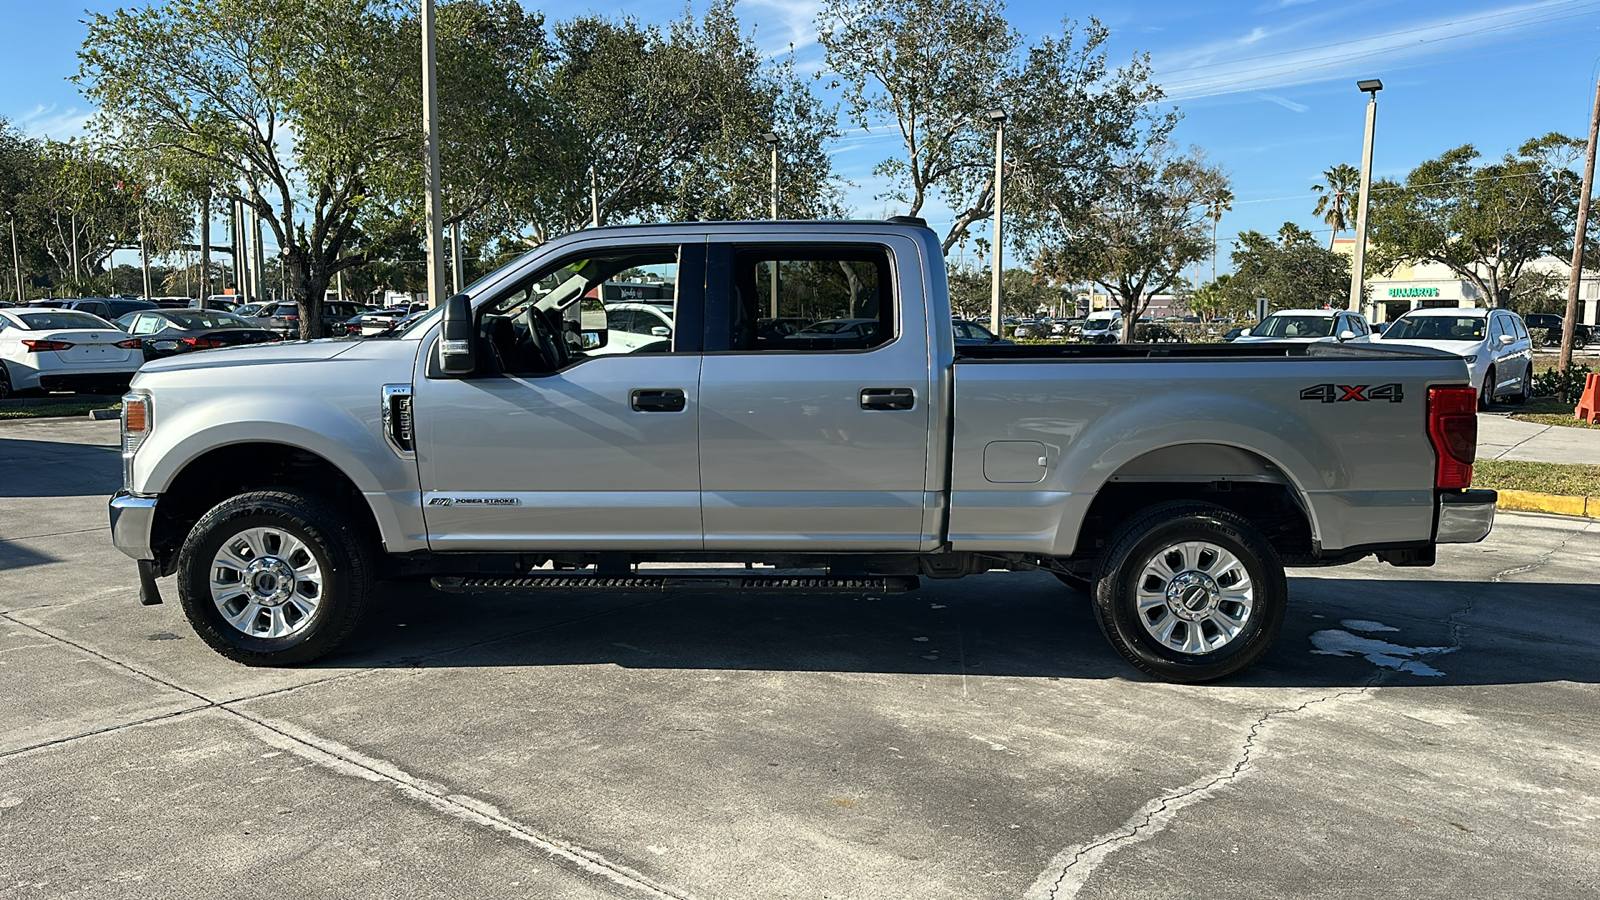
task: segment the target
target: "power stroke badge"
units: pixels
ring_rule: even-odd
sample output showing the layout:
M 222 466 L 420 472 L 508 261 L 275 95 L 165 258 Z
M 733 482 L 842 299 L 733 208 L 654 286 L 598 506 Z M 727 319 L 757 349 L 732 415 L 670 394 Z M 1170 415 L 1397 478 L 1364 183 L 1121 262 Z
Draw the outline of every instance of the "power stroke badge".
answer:
M 513 497 L 431 497 L 426 504 L 430 507 L 514 507 L 520 505 L 520 500 Z

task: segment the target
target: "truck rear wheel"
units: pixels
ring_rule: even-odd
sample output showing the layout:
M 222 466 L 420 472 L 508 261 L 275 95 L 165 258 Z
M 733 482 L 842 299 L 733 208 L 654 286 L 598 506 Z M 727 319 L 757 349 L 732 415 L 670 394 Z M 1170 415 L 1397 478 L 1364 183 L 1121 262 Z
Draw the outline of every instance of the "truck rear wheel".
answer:
M 308 662 L 329 653 L 357 626 L 370 594 L 373 568 L 365 540 L 345 515 L 319 498 L 289 490 L 248 492 L 228 499 L 207 512 L 192 529 L 179 553 L 178 586 L 182 608 L 198 635 L 222 655 L 248 665 L 292 665 Z
M 1288 601 L 1283 567 L 1275 551 L 1244 518 L 1218 505 L 1193 502 L 1175 502 L 1154 506 L 1134 516 L 1117 531 L 1101 564 L 1093 596 L 1096 619 L 1112 644 L 1135 667 L 1162 680 L 1177 683 L 1202 683 L 1223 678 L 1247 667 L 1264 654 L 1282 626 Z

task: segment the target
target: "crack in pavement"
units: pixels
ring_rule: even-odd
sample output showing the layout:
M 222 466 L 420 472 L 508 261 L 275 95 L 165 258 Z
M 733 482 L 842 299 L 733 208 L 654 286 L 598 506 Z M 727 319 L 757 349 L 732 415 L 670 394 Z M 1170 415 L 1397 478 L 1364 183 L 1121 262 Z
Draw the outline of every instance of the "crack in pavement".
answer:
M 1058 853 L 1024 894 L 1025 900 L 1054 900 L 1075 897 L 1098 867 L 1117 850 L 1150 839 L 1166 828 L 1182 809 L 1200 803 L 1244 776 L 1257 759 L 1258 740 L 1266 726 L 1283 717 L 1295 715 L 1314 705 L 1353 696 L 1368 695 L 1394 673 L 1380 668 L 1361 687 L 1315 698 L 1295 707 L 1271 711 L 1258 718 L 1247 733 L 1240 752 L 1233 765 L 1218 774 L 1208 775 L 1167 794 L 1155 798 L 1119 828 Z M 1577 537 L 1590 532 L 1595 523 L 1585 523 L 1532 562 L 1499 571 L 1470 594 L 1464 606 L 1447 618 L 1453 645 L 1428 656 L 1437 656 L 1463 648 L 1464 619 L 1472 614 L 1480 597 L 1505 578 L 1535 570 L 1547 563 Z
M 159 722 L 194 716 L 215 710 L 244 722 L 259 740 L 340 774 L 387 785 L 439 813 L 504 834 L 544 852 L 556 861 L 656 900 L 694 900 L 693 895 L 657 882 L 638 871 L 578 845 L 543 833 L 504 814 L 491 804 L 416 777 L 397 766 L 292 725 L 236 709 L 238 705 L 339 680 L 375 674 L 379 669 L 367 668 L 219 702 L 67 638 L 0 612 L 0 619 L 80 651 L 131 674 L 201 701 L 194 706 L 0 753 L 2 759 Z M 553 628 L 572 623 L 564 620 L 543 627 Z M 582 621 L 595 616 L 587 615 L 571 621 Z
M 1118 829 L 1058 853 L 1024 894 L 1025 900 L 1055 900 L 1074 897 L 1104 860 L 1117 850 L 1149 839 L 1166 828 L 1182 809 L 1203 801 L 1246 775 L 1256 760 L 1259 738 L 1268 726 L 1282 717 L 1295 715 L 1315 705 L 1368 694 L 1382 673 L 1377 673 L 1359 688 L 1342 690 L 1326 696 L 1314 698 L 1294 707 L 1281 708 L 1263 714 L 1250 726 L 1236 761 L 1220 773 L 1209 775 L 1151 801 Z

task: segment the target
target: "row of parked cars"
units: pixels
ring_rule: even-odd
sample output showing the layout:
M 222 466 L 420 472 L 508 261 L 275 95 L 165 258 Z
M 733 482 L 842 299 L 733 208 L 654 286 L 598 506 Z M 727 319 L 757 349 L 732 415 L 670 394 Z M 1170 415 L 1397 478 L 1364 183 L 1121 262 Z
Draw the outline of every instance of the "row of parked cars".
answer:
M 240 305 L 234 297 L 211 297 L 203 310 L 197 300 L 98 298 L 38 301 L 24 307 L 0 303 L 0 399 L 33 391 L 67 391 L 121 393 L 143 362 L 187 352 L 281 341 L 299 334 L 298 310 L 294 303 L 277 301 Z M 378 334 L 420 311 L 409 307 L 376 310 L 353 303 L 335 301 L 324 304 L 324 332 L 330 336 Z

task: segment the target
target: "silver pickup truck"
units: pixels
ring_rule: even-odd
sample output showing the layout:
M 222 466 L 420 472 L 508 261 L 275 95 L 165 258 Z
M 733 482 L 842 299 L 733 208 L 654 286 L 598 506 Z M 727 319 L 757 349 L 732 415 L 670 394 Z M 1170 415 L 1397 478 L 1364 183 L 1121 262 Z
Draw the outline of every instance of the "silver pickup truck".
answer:
M 1162 680 L 1200 682 L 1227 676 L 1262 656 L 1283 622 L 1287 600 L 1284 567 L 1345 564 L 1374 554 L 1395 566 L 1432 565 L 1437 544 L 1480 541 L 1493 526 L 1494 492 L 1469 490 L 1475 449 L 1475 395 L 1462 359 L 1435 351 L 1328 345 L 1157 345 L 954 346 L 943 256 L 936 235 L 913 219 L 884 222 L 709 223 L 591 229 L 537 248 L 393 335 L 208 351 L 146 365 L 123 403 L 124 489 L 110 501 L 114 544 L 138 562 L 143 602 L 160 603 L 155 577 L 175 574 L 183 608 L 198 634 L 222 654 L 246 664 L 299 664 L 332 651 L 355 627 L 378 579 L 430 578 L 441 591 L 884 592 L 995 570 L 1045 570 L 1089 595 L 1103 632 L 1134 666 Z M 671 338 L 608 354 L 606 304 L 616 285 L 646 286 L 673 323 Z

